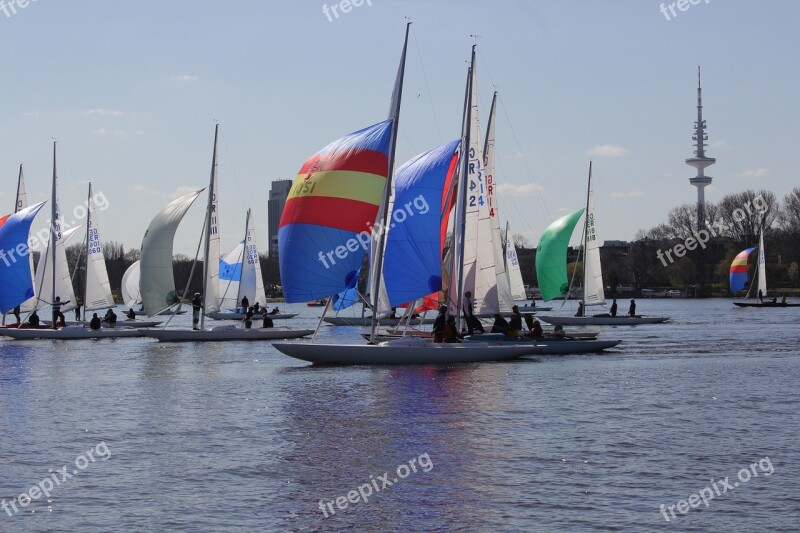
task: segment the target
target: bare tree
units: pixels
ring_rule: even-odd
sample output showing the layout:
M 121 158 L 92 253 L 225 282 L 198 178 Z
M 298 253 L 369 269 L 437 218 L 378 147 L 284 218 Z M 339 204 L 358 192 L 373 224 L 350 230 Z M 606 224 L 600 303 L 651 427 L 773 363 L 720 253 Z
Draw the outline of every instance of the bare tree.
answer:
M 795 187 L 790 193 L 786 195 L 782 203 L 780 215 L 780 221 L 781 227 L 795 237 L 800 236 L 800 188 Z
M 720 224 L 714 227 L 728 237 L 740 248 L 753 245 L 758 239 L 759 233 L 762 227 L 766 230 L 772 226 L 778 214 L 778 205 L 775 195 L 771 192 L 763 189 L 757 192 L 752 190 L 726 195 L 719 203 Z

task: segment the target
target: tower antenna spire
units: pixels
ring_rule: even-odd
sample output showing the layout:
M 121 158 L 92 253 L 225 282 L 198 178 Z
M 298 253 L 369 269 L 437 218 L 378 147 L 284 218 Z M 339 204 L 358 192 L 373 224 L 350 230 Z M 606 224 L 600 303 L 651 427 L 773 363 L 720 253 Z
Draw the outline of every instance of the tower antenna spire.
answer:
M 698 66 L 697 109 L 697 120 L 695 123 L 693 138 L 695 145 L 694 157 L 685 160 L 686 164 L 691 166 L 697 170 L 697 175 L 693 178 L 689 179 L 691 185 L 697 187 L 698 218 L 697 225 L 699 230 L 705 226 L 704 203 L 704 188 L 712 183 L 712 177 L 704 175 L 704 169 L 716 162 L 715 158 L 706 157 L 705 151 L 706 143 L 708 137 L 705 131 L 706 123 L 702 116 L 702 93 L 700 73 L 700 66 Z

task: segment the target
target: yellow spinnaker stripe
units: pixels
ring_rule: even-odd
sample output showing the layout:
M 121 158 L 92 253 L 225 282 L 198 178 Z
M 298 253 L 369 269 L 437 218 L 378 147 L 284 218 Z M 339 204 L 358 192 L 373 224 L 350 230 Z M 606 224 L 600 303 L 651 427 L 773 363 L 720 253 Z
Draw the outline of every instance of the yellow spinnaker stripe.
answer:
M 351 171 L 333 170 L 312 173 L 311 178 L 307 180 L 307 174 L 296 175 L 290 193 L 287 199 L 300 198 L 312 196 L 323 197 L 330 197 L 355 200 L 376 205 L 380 204 L 386 182 L 385 177 L 369 173 Z

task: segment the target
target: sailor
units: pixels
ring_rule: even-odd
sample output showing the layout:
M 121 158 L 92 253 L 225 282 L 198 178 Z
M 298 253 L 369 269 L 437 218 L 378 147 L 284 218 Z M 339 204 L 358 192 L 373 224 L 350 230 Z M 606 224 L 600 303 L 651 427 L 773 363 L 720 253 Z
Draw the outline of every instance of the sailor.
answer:
M 618 307 L 616 298 L 615 300 L 614 298 L 610 309 L 610 316 L 612 317 L 616 317 Z
M 513 315 L 508 324 L 508 328 L 506 332 L 507 336 L 515 338 L 519 336 L 520 332 L 522 329 L 522 317 L 519 310 L 518 306 L 514 305 L 512 308 Z
M 631 318 L 635 316 L 636 308 L 636 304 L 634 299 L 630 299 L 630 305 L 628 314 Z
M 202 308 L 202 303 L 201 294 L 198 292 L 196 292 L 192 301 L 193 319 L 192 317 L 193 330 L 199 330 L 198 326 L 200 319 L 200 312 Z
M 90 329 L 95 330 L 99 330 L 101 327 L 101 320 L 98 316 L 97 313 L 93 313 L 93 316 L 89 324 Z
M 52 313 L 53 317 L 52 319 L 53 325 L 53 329 L 56 329 L 59 318 L 61 321 L 62 325 L 65 325 L 65 317 L 61 311 L 61 306 L 70 303 L 70 301 L 62 302 L 60 296 L 56 296 L 55 300 L 52 304 Z
M 433 326 L 432 332 L 434 337 L 434 343 L 442 343 L 444 340 L 447 319 L 446 316 L 447 306 L 439 306 L 438 314 L 434 321 Z
M 136 316 L 136 315 L 133 309 L 131 307 L 125 316 L 130 320 L 135 320 Z
M 241 309 L 242 307 L 244 313 L 248 313 L 247 312 L 249 308 L 249 301 L 247 297 L 243 295 L 241 302 Z

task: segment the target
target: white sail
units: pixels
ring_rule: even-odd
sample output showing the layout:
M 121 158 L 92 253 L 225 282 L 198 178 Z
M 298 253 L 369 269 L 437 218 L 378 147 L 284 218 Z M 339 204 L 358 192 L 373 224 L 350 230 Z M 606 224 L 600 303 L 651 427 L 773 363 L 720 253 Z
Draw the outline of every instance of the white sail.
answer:
M 245 240 L 245 261 L 243 262 L 242 283 L 240 286 L 240 294 L 243 289 L 247 291 L 246 295 L 253 294 L 253 303 L 257 302 L 262 305 L 265 305 L 266 299 L 260 262 L 251 212 L 248 208 L 247 224 Z
M 86 279 L 85 290 L 84 312 L 113 307 L 115 303 L 112 295 L 105 261 L 102 249 L 102 245 L 95 217 L 95 209 L 92 197 L 90 183 L 87 207 Z
M 38 297 L 34 308 L 40 309 L 51 304 L 50 298 L 57 296 L 64 302 L 68 302 L 60 308 L 64 312 L 75 308 L 75 296 L 65 251 L 66 244 L 81 226 L 76 227 L 59 233 L 60 237 L 56 241 L 56 268 L 55 291 L 53 287 L 52 254 L 49 242 L 45 253 L 41 256 L 39 268 L 36 273 L 35 291 Z
M 508 275 L 506 269 L 501 237 L 499 214 L 497 196 L 497 182 L 495 174 L 495 120 L 497 92 L 495 92 L 493 98 L 487 125 L 487 134 L 484 149 L 486 196 L 486 208 L 488 216 L 490 232 L 490 244 L 493 254 L 493 263 L 496 279 L 497 311 L 504 312 L 510 311 L 514 304 L 509 284 Z M 479 243 L 480 247 L 484 243 Z
M 767 297 L 766 269 L 765 266 L 765 256 L 763 234 L 763 227 L 760 233 L 758 262 L 758 289 L 761 295 Z
M 176 230 L 183 217 L 196 198 L 204 189 L 189 193 L 175 200 L 168 205 L 152 219 L 144 236 L 141 248 L 140 267 L 140 289 L 143 308 L 147 316 L 152 316 L 174 304 L 179 302 L 175 289 L 173 267 L 173 242 Z
M 589 180 L 587 197 L 586 220 L 584 271 L 584 306 L 605 304 L 603 282 L 601 269 L 600 252 L 600 242 L 598 237 L 594 210 L 593 193 L 591 177 L 591 164 L 590 162 Z
M 507 222 L 506 231 L 506 252 L 505 256 L 506 260 L 506 271 L 508 275 L 510 289 L 513 300 L 525 300 L 527 297 L 524 286 L 517 254 L 509 229 L 509 225 Z
M 466 203 L 463 270 L 464 274 L 464 292 L 472 291 L 474 309 L 476 313 L 495 313 L 499 311 L 493 249 L 491 245 L 491 227 L 486 195 L 484 160 L 480 143 L 480 123 L 478 114 L 476 66 L 473 58 L 471 74 L 469 138 L 466 187 L 467 199 Z
M 140 261 L 136 260 L 133 264 L 128 267 L 123 275 L 121 285 L 121 294 L 126 307 L 132 309 L 141 303 L 141 297 L 139 284 L 140 282 Z
M 248 294 L 247 289 L 241 290 L 242 272 L 245 246 L 244 241 L 242 241 L 224 257 L 219 261 L 219 282 L 220 308 L 224 310 L 234 310 L 238 308 L 243 296 L 247 296 L 249 301 L 252 295 L 252 292 Z
M 206 228 L 206 242 L 204 258 L 204 292 L 203 296 L 204 302 L 204 314 L 220 311 L 219 284 L 220 241 L 218 221 L 218 196 L 217 173 L 217 142 L 219 125 L 215 129 L 215 133 L 209 189 L 209 197 L 207 209 Z
M 23 169 L 22 163 L 20 164 L 15 209 L 15 213 L 20 211 L 28 206 L 27 197 L 24 180 Z M 36 298 L 34 294 L 34 296 L 20 305 L 21 312 L 26 313 L 30 312 L 35 308 Z M 35 275 L 33 261 L 33 254 L 29 254 L 28 258 L 30 267 L 31 278 L 35 280 Z M 37 289 L 34 286 L 34 291 Z

